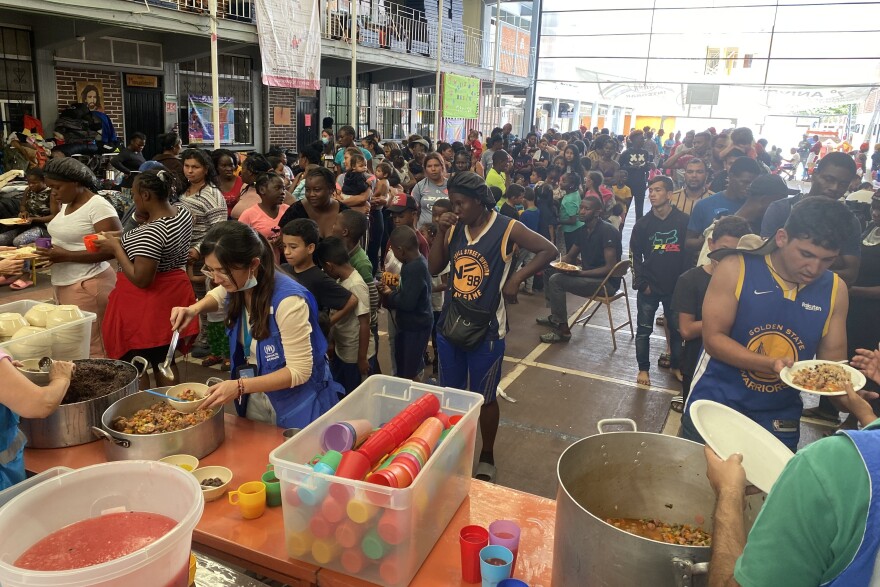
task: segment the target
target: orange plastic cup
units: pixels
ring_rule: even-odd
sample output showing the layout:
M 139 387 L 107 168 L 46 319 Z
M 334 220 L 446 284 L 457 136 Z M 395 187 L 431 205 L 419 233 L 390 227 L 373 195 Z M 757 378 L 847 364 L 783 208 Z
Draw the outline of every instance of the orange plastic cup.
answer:
M 98 238 L 97 234 L 84 235 L 83 240 L 85 247 L 88 252 L 99 252 L 99 248 L 95 244 Z

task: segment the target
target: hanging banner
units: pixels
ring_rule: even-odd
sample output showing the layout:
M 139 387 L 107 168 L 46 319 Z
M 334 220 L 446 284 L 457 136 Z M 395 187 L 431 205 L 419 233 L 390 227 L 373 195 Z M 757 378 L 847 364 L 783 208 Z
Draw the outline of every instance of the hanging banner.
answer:
M 188 109 L 189 113 L 188 126 L 189 144 L 213 142 L 214 138 L 212 96 L 205 96 L 189 95 L 188 100 Z M 219 135 L 221 143 L 232 143 L 234 139 L 234 99 L 230 97 L 219 97 L 220 127 Z
M 444 73 L 443 94 L 443 118 L 456 118 L 477 119 L 479 116 L 480 82 L 479 78 L 472 78 L 448 73 Z
M 262 66 L 262 83 L 268 86 L 320 90 L 320 66 L 321 48 L 319 0 L 256 0 L 254 4 L 256 9 L 256 22 L 258 31 Z
M 443 135 L 446 142 L 451 144 L 455 142 L 464 142 L 466 139 L 466 125 L 464 119 L 446 119 L 444 122 L 444 131 Z

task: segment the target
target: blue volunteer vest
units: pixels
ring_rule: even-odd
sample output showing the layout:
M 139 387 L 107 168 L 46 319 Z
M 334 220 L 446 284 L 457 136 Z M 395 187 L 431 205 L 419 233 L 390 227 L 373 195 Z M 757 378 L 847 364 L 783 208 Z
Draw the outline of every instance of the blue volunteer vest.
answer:
M 812 359 L 815 355 L 832 311 L 839 281 L 834 273 L 827 271 L 813 282 L 800 289 L 792 299 L 788 299 L 768 266 L 769 256 L 741 255 L 740 281 L 737 287 L 738 307 L 736 318 L 729 334 L 731 338 L 753 352 L 776 358 L 788 358 L 795 361 Z M 749 417 L 767 429 L 794 451 L 799 439 L 799 421 L 803 405 L 799 392 L 783 383 L 777 375 L 746 371 L 712 358 L 703 349 L 696 369 L 688 402 L 688 409 L 693 401 L 704 399 L 716 401 L 732 408 Z M 787 432 L 776 429 L 779 421 L 797 422 L 797 431 Z
M 15 484 L 24 480 L 26 476 L 23 461 L 23 454 L 25 443 L 25 436 L 18 430 L 19 417 L 6 406 L 0 405 L 0 490 L 8 488 Z
M 515 221 L 492 210 L 492 216 L 480 235 L 469 235 L 476 240 L 468 239 L 468 232 L 463 224 L 457 224 L 449 234 L 448 241 L 450 267 L 449 288 L 444 300 L 444 308 L 438 324 L 443 324 L 448 305 L 453 297 L 467 300 L 481 309 L 493 312 L 494 316 L 491 321 L 486 340 L 496 340 L 503 337 L 506 331 L 506 317 L 503 299 L 500 300 L 501 290 L 508 276 L 512 260 L 512 243 L 509 239 Z
M 876 430 L 865 430 L 859 431 L 846 430 L 836 432 L 848 436 L 861 456 L 870 480 L 871 492 L 865 532 L 860 546 L 852 562 L 833 580 L 826 585 L 836 587 L 868 587 L 874 577 L 880 543 L 880 433 Z M 880 571 L 877 578 L 880 579 Z
M 256 357 L 257 375 L 264 375 L 287 367 L 280 333 L 275 317 L 275 310 L 284 299 L 293 296 L 303 297 L 309 306 L 309 320 L 312 331 L 310 336 L 313 366 L 309 381 L 295 387 L 271 392 L 266 394 L 276 412 L 276 425 L 285 428 L 304 428 L 338 402 L 338 394 L 345 390 L 332 379 L 326 357 L 327 343 L 317 322 L 318 311 L 312 294 L 304 287 L 288 276 L 276 272 L 274 289 L 271 302 L 272 308 L 269 318 L 270 336 L 257 342 L 257 352 Z M 234 351 L 231 357 L 231 373 L 237 373 L 237 368 L 245 364 L 244 347 L 239 335 L 243 318 L 243 313 L 231 329 L 227 329 L 231 347 Z M 241 416 L 246 416 L 248 395 L 235 403 L 237 413 Z

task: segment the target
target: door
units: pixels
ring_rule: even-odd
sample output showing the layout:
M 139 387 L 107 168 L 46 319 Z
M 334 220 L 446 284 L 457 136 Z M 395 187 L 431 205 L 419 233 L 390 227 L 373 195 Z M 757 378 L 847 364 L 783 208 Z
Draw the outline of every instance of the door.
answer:
M 158 88 L 146 88 L 125 86 L 124 91 L 124 112 L 125 138 L 126 144 L 134 132 L 142 132 L 147 136 L 146 145 L 143 151 L 144 157 L 149 160 L 158 153 L 158 135 L 165 133 L 164 122 L 165 118 L 163 90 L 160 83 Z
M 318 116 L 318 102 L 317 98 L 311 97 L 304 98 L 300 97 L 297 100 L 297 144 L 298 152 L 302 152 L 302 150 L 305 146 L 318 140 L 320 131 Z

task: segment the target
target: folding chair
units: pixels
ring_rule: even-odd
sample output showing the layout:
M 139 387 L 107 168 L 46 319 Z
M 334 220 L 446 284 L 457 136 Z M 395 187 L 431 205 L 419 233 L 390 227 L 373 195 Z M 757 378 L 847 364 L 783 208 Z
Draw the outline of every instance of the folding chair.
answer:
M 625 278 L 631 266 L 631 261 L 627 259 L 618 262 L 604 279 L 593 295 L 581 309 L 573 324 L 585 326 L 595 314 L 601 305 L 604 305 L 607 309 L 613 344 L 613 349 L 617 350 L 616 339 L 616 332 L 624 327 L 629 326 L 632 338 L 634 334 L 631 315 L 631 310 L 628 295 L 628 287 Z M 611 304 L 621 298 L 625 299 L 628 321 L 617 326 L 614 325 L 611 310 Z M 622 290 L 610 296 L 606 295 L 606 284 L 610 278 L 621 278 Z M 586 318 L 581 318 L 593 302 L 597 302 L 590 313 Z

